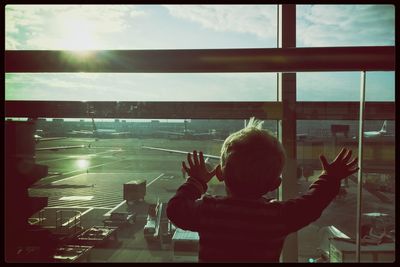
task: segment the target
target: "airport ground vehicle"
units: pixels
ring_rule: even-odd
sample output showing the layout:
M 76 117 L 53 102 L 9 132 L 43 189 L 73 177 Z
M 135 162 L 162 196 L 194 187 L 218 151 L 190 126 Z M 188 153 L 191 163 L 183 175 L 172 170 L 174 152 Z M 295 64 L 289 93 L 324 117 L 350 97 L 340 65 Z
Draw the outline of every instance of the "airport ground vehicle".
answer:
M 123 185 L 123 196 L 124 200 L 126 200 L 128 205 L 132 204 L 137 201 L 143 201 L 146 194 L 146 180 L 133 180 Z

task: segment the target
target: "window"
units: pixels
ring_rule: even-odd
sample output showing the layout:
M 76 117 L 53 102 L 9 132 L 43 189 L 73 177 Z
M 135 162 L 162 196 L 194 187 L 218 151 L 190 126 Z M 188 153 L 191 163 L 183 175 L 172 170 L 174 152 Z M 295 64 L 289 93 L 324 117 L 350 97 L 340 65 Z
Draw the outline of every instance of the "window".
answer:
M 302 73 L 297 73 L 297 101 L 360 101 L 360 72 L 304 72 Z M 366 101 L 394 101 L 394 72 L 367 72 L 366 77 Z
M 386 229 L 388 236 L 385 242 L 393 237 L 394 213 L 395 215 L 394 191 L 389 188 L 394 188 L 394 179 L 395 167 L 394 158 L 395 152 L 394 148 L 395 124 L 394 120 L 366 120 L 365 125 L 363 151 L 363 170 L 362 215 L 361 224 L 364 228 L 371 225 L 374 232 L 378 235 L 382 234 Z M 318 156 L 324 154 L 330 163 L 343 146 L 351 149 L 354 157 L 358 155 L 358 121 L 350 120 L 302 120 L 297 123 L 297 162 L 299 170 L 298 183 L 299 196 L 306 191 L 312 182 L 316 181 L 321 173 L 322 167 Z M 322 216 L 299 232 L 299 262 L 305 262 L 322 256 L 320 255 L 331 256 L 331 262 L 336 256 L 332 254 L 329 238 L 346 236 L 354 239 L 356 232 L 357 195 L 357 173 L 342 181 L 340 192 L 324 211 Z M 360 259 L 365 262 L 372 262 L 371 256 L 365 252 Z M 380 261 L 386 262 L 395 260 L 388 255 L 380 255 Z M 350 253 L 348 260 L 355 261 L 355 255 Z M 386 132 L 381 135 L 377 134 L 384 127 Z
M 179 5 L 62 6 L 30 5 L 6 5 L 6 62 L 5 103 L 6 117 L 36 119 L 37 144 L 31 148 L 50 148 L 54 153 L 44 150 L 35 152 L 37 163 L 49 166 L 49 175 L 43 179 L 44 185 L 33 185 L 29 190 L 30 196 L 49 196 L 48 208 L 33 215 L 28 223 L 53 227 L 55 220 L 63 226 L 80 225 L 85 228 L 102 224 L 105 216 L 123 206 L 125 184 L 133 180 L 146 180 L 149 198 L 128 209 L 130 213 L 147 214 L 148 204 L 167 201 L 185 177 L 178 164 L 185 156 L 169 154 L 154 148 L 202 149 L 217 154 L 222 141 L 230 132 L 243 128 L 243 120 L 253 116 L 266 121 L 266 127 L 281 136 L 289 156 L 288 164 L 294 169 L 284 174 L 281 188 L 283 199 L 296 196 L 320 172 L 317 157 L 321 151 L 331 158 L 338 145 L 347 145 L 358 152 L 357 124 L 359 126 L 360 72 L 366 70 L 365 132 L 380 133 L 386 120 L 386 135 L 377 141 L 364 139 L 363 203 L 358 203 L 353 192 L 331 204 L 319 220 L 286 239 L 281 261 L 311 261 L 318 256 L 319 236 L 310 236 L 328 223 L 352 238 L 358 229 L 353 221 L 361 217 L 364 224 L 370 219 L 379 235 L 384 229 L 391 233 L 394 222 L 394 203 L 374 203 L 376 199 L 395 199 L 390 189 L 394 183 L 394 106 L 394 8 L 389 5 L 282 5 L 211 6 Z M 171 256 L 172 248 L 164 243 L 165 239 L 172 245 L 173 226 L 162 224 L 162 242 L 150 244 L 138 237 L 142 230 L 123 229 L 119 235 L 126 243 L 133 261 L 182 261 Z M 91 261 L 120 261 L 125 248 L 118 247 L 119 253 L 106 253 L 101 249 L 93 249 Z M 348 200 L 352 203 L 345 218 L 336 216 L 339 203 Z M 360 258 L 364 261 L 388 262 L 395 253 L 394 245 L 389 257 Z M 74 213 L 62 221 L 56 210 L 75 209 Z M 96 54 L 94 67 L 86 60 L 91 53 Z M 207 139 L 187 138 L 204 131 Z M 223 194 L 223 188 L 210 186 L 214 193 Z M 66 137 L 66 139 L 45 142 L 43 138 Z M 146 225 L 146 218 L 138 216 L 138 225 Z M 169 255 L 157 258 L 151 251 Z M 278 28 L 282 48 L 277 48 Z M 86 220 L 84 214 L 94 216 L 94 221 Z M 363 213 L 382 213 L 381 218 Z M 353 261 L 342 257 L 330 261 Z M 76 56 L 69 58 L 58 58 L 65 54 Z M 132 251 L 140 252 L 143 258 L 135 256 Z M 7 214 L 14 215 L 13 209 L 7 209 Z M 364 207 L 361 213 L 352 209 Z M 13 246 L 18 241 L 7 239 Z M 70 150 L 58 146 L 74 146 Z M 55 118 L 45 122 L 41 118 Z M 127 61 L 115 60 L 119 56 Z M 190 255 L 189 261 L 197 260 Z
M 296 33 L 297 47 L 355 46 L 390 46 L 394 45 L 394 24 L 395 10 L 394 5 L 297 5 L 296 28 Z
M 27 100 L 86 101 L 204 101 L 231 101 L 235 102 L 252 101 L 275 101 L 277 97 L 276 82 L 276 73 L 190 73 L 184 74 L 166 73 L 136 73 L 132 74 L 120 73 L 89 73 L 63 73 L 59 74 L 47 73 L 32 74 L 28 73 L 6 73 L 6 85 L 5 96 L 6 100 Z M 108 93 L 112 90 L 113 94 Z
M 6 50 L 13 50 L 81 50 L 94 49 L 98 50 L 117 49 L 183 49 L 276 47 L 277 41 L 277 5 L 118 5 L 114 6 L 106 5 L 6 5 Z

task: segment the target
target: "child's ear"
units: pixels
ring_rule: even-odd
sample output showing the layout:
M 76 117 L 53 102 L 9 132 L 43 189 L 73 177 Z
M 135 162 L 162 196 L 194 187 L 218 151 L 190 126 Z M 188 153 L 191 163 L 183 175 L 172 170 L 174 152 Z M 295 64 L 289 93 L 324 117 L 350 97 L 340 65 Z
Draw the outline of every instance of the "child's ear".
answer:
M 224 181 L 224 178 L 222 169 L 220 165 L 218 165 L 216 169 L 216 173 L 215 174 L 218 180 L 220 181 Z
M 279 176 L 277 179 L 275 179 L 271 186 L 270 192 L 271 191 L 272 191 L 276 189 L 281 185 L 282 180 Z

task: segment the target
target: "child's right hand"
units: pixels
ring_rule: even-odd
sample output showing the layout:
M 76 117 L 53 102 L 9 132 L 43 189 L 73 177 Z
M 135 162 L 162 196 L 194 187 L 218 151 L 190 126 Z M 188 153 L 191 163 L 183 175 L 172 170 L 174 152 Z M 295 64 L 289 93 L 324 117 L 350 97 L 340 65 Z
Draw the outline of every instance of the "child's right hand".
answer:
M 199 157 L 196 150 L 194 150 L 193 153 L 193 161 L 189 152 L 187 155 L 187 160 L 190 167 L 187 167 L 184 161 L 182 161 L 182 167 L 188 174 L 191 177 L 201 181 L 202 182 L 207 184 L 216 173 L 217 169 L 220 168 L 220 165 L 216 166 L 212 171 L 208 171 L 205 165 L 205 162 L 202 151 L 199 152 Z
M 336 177 L 341 180 L 353 174 L 358 171 L 357 162 L 357 157 L 350 161 L 352 151 L 345 148 L 342 148 L 342 149 L 333 162 L 329 163 L 327 161 L 324 155 L 320 155 L 320 159 L 323 169 L 323 173 Z

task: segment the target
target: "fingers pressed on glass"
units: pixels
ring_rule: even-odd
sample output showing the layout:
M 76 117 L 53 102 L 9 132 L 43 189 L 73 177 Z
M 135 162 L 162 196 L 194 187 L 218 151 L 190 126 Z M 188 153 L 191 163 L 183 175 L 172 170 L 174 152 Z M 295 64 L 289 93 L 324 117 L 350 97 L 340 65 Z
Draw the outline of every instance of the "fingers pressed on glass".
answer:
M 342 160 L 343 157 L 347 150 L 346 148 L 342 148 L 342 149 L 335 159 L 336 160 Z
M 320 159 L 322 164 L 325 170 L 329 165 L 329 164 L 326 159 L 324 155 L 320 155 Z
M 194 164 L 198 166 L 199 164 L 199 162 L 197 152 L 198 151 L 194 150 L 193 153 Z
M 352 154 L 352 150 L 348 150 L 347 154 L 344 156 L 343 161 L 345 161 L 345 162 L 349 160 L 350 159 Z
M 359 170 L 358 166 L 357 168 L 349 170 L 350 174 L 348 175 L 351 175 L 355 173 Z
M 358 158 L 357 157 L 354 159 L 348 164 L 345 166 L 351 167 L 355 164 L 358 163 Z
M 188 153 L 187 158 L 190 168 L 193 168 L 194 165 L 192 160 L 191 157 L 190 153 Z
M 205 167 L 205 165 L 203 153 L 201 150 L 199 153 L 200 166 L 203 167 Z

